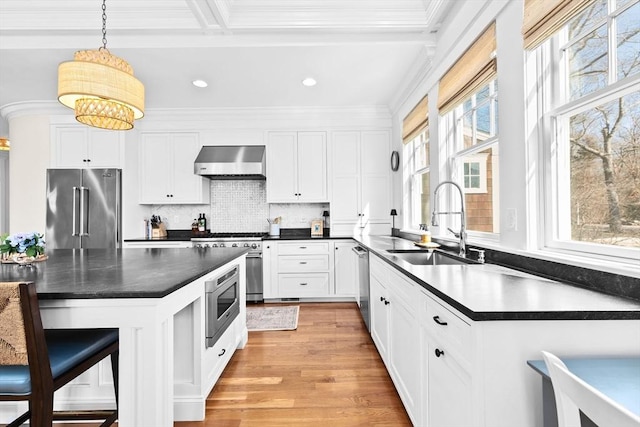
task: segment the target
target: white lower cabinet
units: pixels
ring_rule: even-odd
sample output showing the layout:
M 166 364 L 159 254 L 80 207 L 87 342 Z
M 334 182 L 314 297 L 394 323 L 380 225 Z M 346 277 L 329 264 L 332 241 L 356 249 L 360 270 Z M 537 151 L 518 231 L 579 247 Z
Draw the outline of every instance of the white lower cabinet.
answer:
M 478 425 L 472 420 L 471 377 L 469 370 L 471 355 L 471 326 L 435 300 L 424 293 L 420 294 L 420 318 L 421 350 L 423 361 L 422 371 L 423 395 L 423 402 L 422 424 L 428 426 L 456 427 Z
M 344 241 L 335 241 L 332 243 L 334 256 L 334 294 L 337 296 L 352 297 L 356 297 L 359 291 L 358 287 L 357 274 L 358 259 L 356 254 L 352 249 L 357 245 L 352 239 Z
M 263 294 L 265 299 L 294 298 L 327 298 L 333 300 L 347 298 L 355 298 L 357 290 L 355 277 L 356 261 L 351 249 L 356 244 L 350 239 L 345 241 L 314 240 L 263 241 Z
M 527 360 L 542 358 L 541 350 L 547 350 L 564 357 L 611 356 L 640 354 L 640 320 L 510 320 L 474 321 L 412 280 L 403 273 L 370 251 L 370 286 L 371 334 L 413 424 L 422 427 L 534 427 L 542 425 L 541 377 L 526 365 Z
M 414 424 L 418 425 L 420 419 L 421 393 L 420 370 L 420 345 L 419 324 L 417 315 L 418 311 L 419 292 L 417 286 L 383 265 L 381 260 L 374 256 L 370 256 L 371 270 L 370 285 L 371 332 L 374 341 L 402 400 L 409 416 Z

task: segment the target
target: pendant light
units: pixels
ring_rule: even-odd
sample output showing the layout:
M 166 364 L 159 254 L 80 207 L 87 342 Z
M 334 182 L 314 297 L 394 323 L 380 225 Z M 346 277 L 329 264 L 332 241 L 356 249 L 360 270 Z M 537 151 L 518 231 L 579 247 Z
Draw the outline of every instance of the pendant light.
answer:
M 10 149 L 10 141 L 7 139 L 9 138 L 0 137 L 0 151 L 9 151 Z
M 96 50 L 85 50 L 75 52 L 73 61 L 62 62 L 58 69 L 58 100 L 64 105 L 75 110 L 76 120 L 87 125 L 100 128 L 114 130 L 128 130 L 133 128 L 134 120 L 142 118 L 144 114 L 144 85 L 134 77 L 132 67 L 123 59 L 111 54 L 106 47 L 106 0 L 102 1 L 102 40 L 103 46 Z

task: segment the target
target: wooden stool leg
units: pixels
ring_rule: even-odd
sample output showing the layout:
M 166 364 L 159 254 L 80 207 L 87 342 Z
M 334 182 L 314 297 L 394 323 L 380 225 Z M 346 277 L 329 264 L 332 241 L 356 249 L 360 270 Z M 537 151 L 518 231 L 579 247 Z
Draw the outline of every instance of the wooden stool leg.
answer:
M 113 381 L 114 383 L 114 388 L 116 403 L 116 408 L 118 408 L 118 404 L 119 398 L 118 394 L 119 380 L 118 382 L 119 374 L 119 351 L 114 351 L 111 355 L 110 359 L 111 361 Z

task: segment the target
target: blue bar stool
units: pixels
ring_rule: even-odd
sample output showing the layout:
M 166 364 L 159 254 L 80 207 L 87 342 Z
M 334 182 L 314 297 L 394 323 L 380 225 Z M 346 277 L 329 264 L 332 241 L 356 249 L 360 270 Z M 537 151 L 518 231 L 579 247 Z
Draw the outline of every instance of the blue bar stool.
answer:
M 0 282 L 0 401 L 29 401 L 29 410 L 10 423 L 7 427 L 19 426 L 29 419 L 31 426 L 39 427 L 50 426 L 54 420 L 89 420 L 104 419 L 102 426 L 111 426 L 117 419 L 117 410 L 101 411 L 53 411 L 54 392 L 87 370 L 106 357 L 110 356 L 115 390 L 116 406 L 118 399 L 118 362 L 119 338 L 117 329 L 61 329 L 43 330 L 36 290 L 34 282 Z

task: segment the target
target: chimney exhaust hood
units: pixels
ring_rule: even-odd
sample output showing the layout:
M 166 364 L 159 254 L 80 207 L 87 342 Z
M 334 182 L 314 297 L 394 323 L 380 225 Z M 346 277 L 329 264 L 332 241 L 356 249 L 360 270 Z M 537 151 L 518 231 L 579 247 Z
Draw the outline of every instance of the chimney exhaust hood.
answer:
M 194 163 L 194 172 L 195 174 L 218 180 L 266 180 L 266 172 L 265 146 L 203 146 Z

